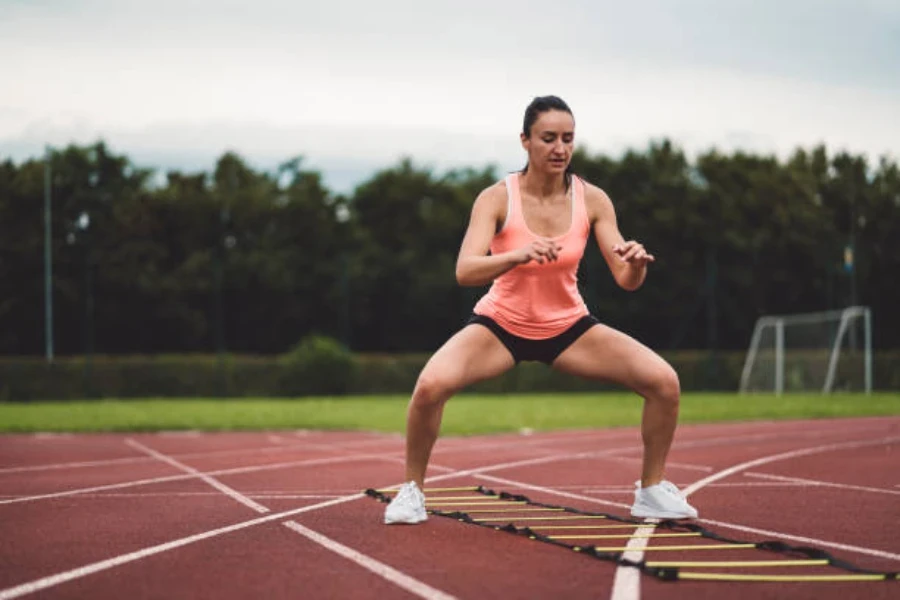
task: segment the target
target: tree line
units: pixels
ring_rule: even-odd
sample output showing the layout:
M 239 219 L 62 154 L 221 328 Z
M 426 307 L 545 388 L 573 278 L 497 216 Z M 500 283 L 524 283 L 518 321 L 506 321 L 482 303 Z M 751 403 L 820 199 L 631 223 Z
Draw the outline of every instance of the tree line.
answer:
M 54 150 L 45 158 L 0 162 L 0 355 L 44 354 L 45 292 L 44 245 L 48 240 L 52 253 L 53 336 L 56 353 L 144 354 L 222 351 L 253 354 L 283 353 L 309 334 L 328 335 L 363 353 L 431 352 L 459 327 L 486 288 L 460 288 L 454 280 L 455 259 L 477 193 L 503 175 L 493 165 L 438 172 L 407 159 L 374 174 L 348 194 L 334 194 L 297 156 L 268 171 L 255 169 L 237 153 L 223 153 L 211 172 L 168 171 L 164 177 L 99 143 Z M 643 287 L 634 294 L 617 289 L 592 239 L 578 276 L 586 302 L 600 319 L 661 350 L 688 349 L 745 350 L 758 315 L 817 311 L 864 303 L 873 309 L 876 348 L 900 348 L 900 171 L 895 160 L 828 151 L 824 146 L 797 150 L 788 158 L 711 150 L 691 159 L 677 146 L 664 139 L 616 158 L 579 149 L 573 158 L 573 170 L 611 195 L 624 237 L 640 240 L 657 258 Z M 49 239 L 44 236 L 46 174 L 53 208 Z

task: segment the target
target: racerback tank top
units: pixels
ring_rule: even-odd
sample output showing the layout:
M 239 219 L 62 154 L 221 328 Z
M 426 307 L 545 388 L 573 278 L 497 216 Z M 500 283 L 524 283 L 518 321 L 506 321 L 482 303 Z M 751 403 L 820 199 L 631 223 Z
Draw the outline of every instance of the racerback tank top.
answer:
M 538 239 L 554 239 L 562 248 L 557 261 L 540 263 L 533 261 L 519 265 L 497 277 L 486 294 L 475 304 L 474 313 L 489 317 L 510 333 L 528 339 L 547 339 L 560 334 L 589 312 L 578 290 L 577 270 L 589 236 L 590 226 L 584 200 L 584 183 L 573 175 L 570 190 L 572 220 L 568 232 L 553 238 L 540 237 L 529 230 L 523 215 L 518 173 L 513 173 L 505 178 L 508 195 L 507 220 L 491 241 L 490 252 L 495 255 L 520 248 Z

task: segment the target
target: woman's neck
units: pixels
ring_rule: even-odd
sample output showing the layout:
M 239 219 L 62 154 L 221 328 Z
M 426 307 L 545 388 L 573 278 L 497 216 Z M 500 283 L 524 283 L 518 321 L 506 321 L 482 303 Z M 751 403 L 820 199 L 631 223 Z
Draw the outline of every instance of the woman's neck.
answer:
M 566 175 L 542 173 L 529 169 L 520 174 L 520 187 L 531 195 L 540 198 L 551 198 L 561 193 L 565 193 L 566 187 Z

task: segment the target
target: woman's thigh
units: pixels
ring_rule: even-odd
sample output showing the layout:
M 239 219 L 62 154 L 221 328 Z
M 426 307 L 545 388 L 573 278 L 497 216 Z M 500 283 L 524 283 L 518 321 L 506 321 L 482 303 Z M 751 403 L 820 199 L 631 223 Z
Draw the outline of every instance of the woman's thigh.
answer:
M 651 349 L 626 334 L 605 325 L 599 324 L 590 328 L 562 353 L 553 363 L 554 368 L 567 373 L 591 379 L 606 381 L 626 387 L 640 393 L 652 391 L 662 386 L 677 387 L 677 376 L 669 364 Z
M 426 385 L 430 388 L 453 393 L 477 382 L 496 377 L 515 366 L 515 362 L 509 351 L 491 331 L 479 324 L 472 324 L 464 327 L 452 336 L 427 362 L 420 375 L 417 387 Z

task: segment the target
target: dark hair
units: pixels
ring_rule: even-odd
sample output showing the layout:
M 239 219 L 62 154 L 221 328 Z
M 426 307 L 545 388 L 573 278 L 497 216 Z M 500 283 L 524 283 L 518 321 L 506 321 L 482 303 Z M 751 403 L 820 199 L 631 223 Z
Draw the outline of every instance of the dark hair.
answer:
M 522 131 L 526 138 L 530 136 L 532 127 L 540 115 L 546 112 L 553 110 L 565 112 L 574 117 L 573 113 L 565 101 L 558 97 L 553 95 L 535 97 L 526 108 L 523 121 L 523 127 Z M 571 162 L 565 172 L 565 183 L 567 191 L 571 183 L 572 175 Z M 527 173 L 528 166 L 527 161 L 521 172 Z
M 535 97 L 532 101 L 526 108 L 523 123 L 523 132 L 526 137 L 530 137 L 531 129 L 540 114 L 553 110 L 562 111 L 574 116 L 571 110 L 564 100 L 556 96 L 549 95 L 545 96 Z

